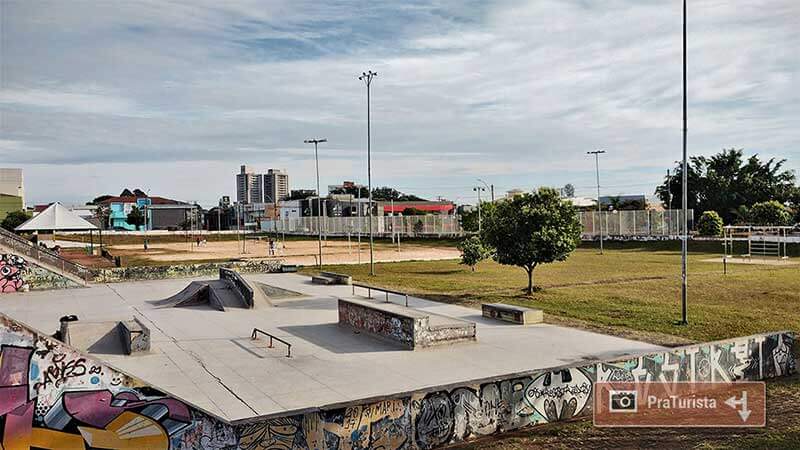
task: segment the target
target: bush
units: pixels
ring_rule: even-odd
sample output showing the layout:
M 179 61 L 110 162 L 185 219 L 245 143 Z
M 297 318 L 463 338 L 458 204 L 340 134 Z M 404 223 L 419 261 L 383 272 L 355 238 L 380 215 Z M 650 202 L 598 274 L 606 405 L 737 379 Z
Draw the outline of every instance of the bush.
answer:
M 774 226 L 785 226 L 790 225 L 792 218 L 790 211 L 784 205 L 779 202 L 773 200 L 771 201 L 757 203 L 752 206 L 749 211 L 749 220 L 753 225 Z
M 721 216 L 715 211 L 704 211 L 698 221 L 698 226 L 697 224 L 698 231 L 701 236 L 717 237 L 722 235 L 724 225 Z
M 462 252 L 460 264 L 471 266 L 472 271 L 475 271 L 475 266 L 481 261 L 489 257 L 490 256 L 490 252 L 483 244 L 480 238 L 476 236 L 472 236 L 462 241 L 458 244 L 458 249 Z

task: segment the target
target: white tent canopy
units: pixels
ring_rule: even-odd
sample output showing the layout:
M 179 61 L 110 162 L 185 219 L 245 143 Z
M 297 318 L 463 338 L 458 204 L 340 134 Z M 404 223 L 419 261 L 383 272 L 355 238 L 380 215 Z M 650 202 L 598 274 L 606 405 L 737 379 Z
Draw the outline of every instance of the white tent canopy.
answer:
M 51 205 L 46 209 L 32 218 L 15 228 L 15 231 L 80 231 L 99 230 L 96 226 L 69 210 L 57 202 Z

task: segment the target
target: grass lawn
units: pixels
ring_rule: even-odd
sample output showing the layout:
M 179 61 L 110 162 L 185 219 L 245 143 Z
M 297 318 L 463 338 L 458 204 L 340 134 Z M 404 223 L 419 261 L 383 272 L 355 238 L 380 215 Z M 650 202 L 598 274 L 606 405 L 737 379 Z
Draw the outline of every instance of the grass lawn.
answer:
M 571 325 L 666 345 L 713 340 L 786 329 L 800 332 L 800 266 L 728 265 L 728 274 L 723 276 L 721 263 L 705 261 L 721 257 L 720 243 L 691 242 L 689 262 L 689 326 L 675 324 L 680 317 L 680 243 L 661 242 L 656 243 L 609 243 L 603 256 L 591 245 L 577 249 L 567 261 L 543 266 L 535 270 L 535 282 L 541 289 L 528 297 L 524 292 L 528 279 L 523 269 L 499 265 L 491 261 L 482 262 L 474 273 L 456 261 L 383 263 L 376 265 L 376 276 L 370 276 L 368 265 L 327 266 L 325 270 L 352 274 L 357 281 L 396 289 L 440 301 L 477 307 L 486 302 L 505 302 L 544 309 L 547 322 Z M 559 448 L 794 449 L 800 447 L 800 377 L 768 382 L 768 425 L 762 429 L 666 429 L 596 428 L 586 419 L 525 429 L 450 447 L 465 450 L 480 450 Z M 799 249 L 796 245 L 789 253 L 796 257 Z
M 586 326 L 617 334 L 644 333 L 639 338 L 664 344 L 713 340 L 784 329 L 800 331 L 800 265 L 780 266 L 728 264 L 728 275 L 722 275 L 722 263 L 703 261 L 720 256 L 719 243 L 692 243 L 689 261 L 689 326 L 675 324 L 680 318 L 680 252 L 677 243 L 660 242 L 656 243 L 610 243 L 602 256 L 591 246 L 578 248 L 567 261 L 540 266 L 534 272 L 535 284 L 542 289 L 530 296 L 525 295 L 526 275 L 523 269 L 486 261 L 479 264 L 475 272 L 455 261 L 382 263 L 376 265 L 376 277 L 370 277 L 368 265 L 326 266 L 325 270 L 352 274 L 356 280 L 375 285 L 389 287 L 437 300 L 477 307 L 486 302 L 503 302 L 544 309 L 548 321 Z

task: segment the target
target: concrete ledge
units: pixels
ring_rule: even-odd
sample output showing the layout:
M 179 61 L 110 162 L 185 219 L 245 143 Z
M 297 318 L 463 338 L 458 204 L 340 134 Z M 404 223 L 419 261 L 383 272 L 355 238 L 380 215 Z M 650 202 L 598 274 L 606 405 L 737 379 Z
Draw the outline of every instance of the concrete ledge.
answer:
M 122 321 L 118 322 L 117 326 L 124 350 L 126 355 L 142 352 L 146 352 L 150 350 L 150 330 L 136 318 L 132 320 Z
M 313 276 L 312 277 L 312 283 L 315 284 L 326 285 L 330 285 L 335 284 L 335 280 L 331 278 L 325 276 L 319 275 L 315 275 Z
M 484 317 L 496 319 L 524 325 L 539 323 L 543 322 L 543 310 L 517 306 L 498 303 L 482 304 L 482 314 Z
M 439 315 L 433 315 L 392 303 L 387 303 L 338 298 L 339 324 L 396 344 L 411 350 L 443 344 L 448 344 L 465 341 L 473 341 L 477 338 L 474 323 Z
M 333 284 L 350 285 L 352 284 L 352 278 L 350 275 L 331 272 L 320 272 L 320 276 L 333 280 Z

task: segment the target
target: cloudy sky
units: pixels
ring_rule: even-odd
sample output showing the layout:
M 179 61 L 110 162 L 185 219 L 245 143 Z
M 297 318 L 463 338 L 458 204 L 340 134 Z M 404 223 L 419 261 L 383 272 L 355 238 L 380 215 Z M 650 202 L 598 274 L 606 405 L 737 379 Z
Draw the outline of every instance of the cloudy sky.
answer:
M 573 183 L 579 194 L 592 195 L 595 163 L 584 152 L 600 147 L 608 151 L 601 161 L 603 191 L 607 193 L 653 193 L 654 186 L 681 153 L 681 13 L 679 0 L 383 1 L 104 1 L 0 0 L 2 20 L 0 58 L 0 166 L 24 168 L 29 204 L 52 201 L 82 202 L 101 194 L 139 186 L 156 194 L 213 205 L 219 196 L 234 194 L 234 174 L 243 162 L 261 171 L 271 167 L 289 170 L 291 188 L 311 188 L 313 183 L 313 148 L 302 143 L 305 138 L 326 137 L 330 142 L 320 148 L 322 186 L 348 179 L 366 183 L 366 91 L 356 76 L 368 68 L 379 73 L 372 86 L 373 138 L 373 185 L 389 185 L 426 197 L 442 196 L 461 202 L 471 202 L 477 177 L 495 185 L 496 191 Z M 800 170 L 800 4 L 797 0 L 746 1 L 691 0 L 689 32 L 689 153 L 708 154 L 730 147 L 789 159 L 788 167 Z

